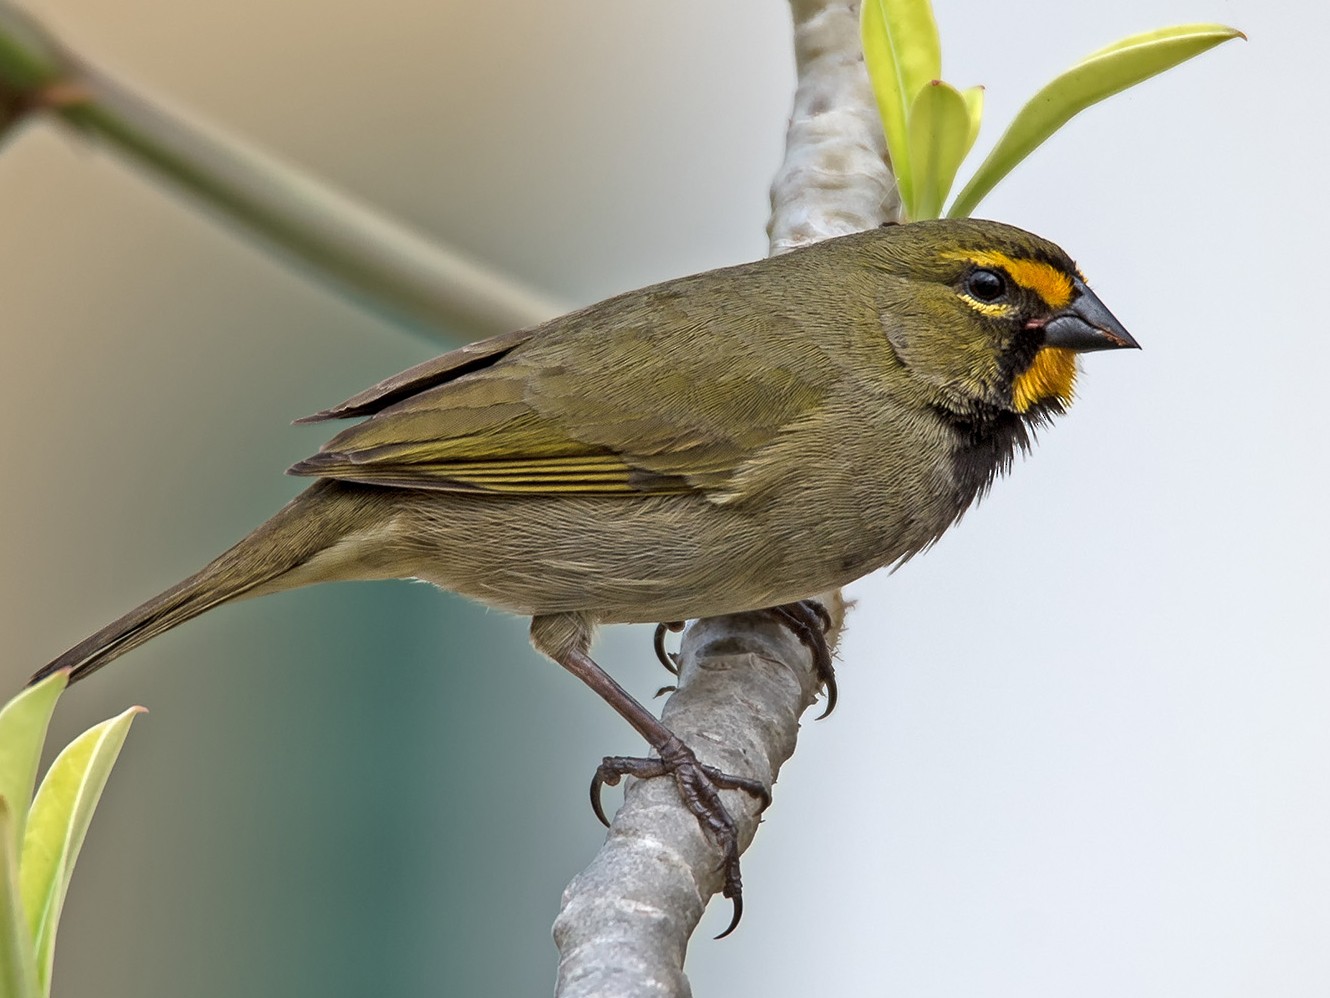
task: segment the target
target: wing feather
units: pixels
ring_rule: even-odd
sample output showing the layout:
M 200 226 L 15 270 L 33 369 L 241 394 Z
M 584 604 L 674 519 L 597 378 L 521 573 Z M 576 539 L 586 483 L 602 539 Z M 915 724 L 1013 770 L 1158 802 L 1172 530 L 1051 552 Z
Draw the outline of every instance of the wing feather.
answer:
M 656 494 L 723 489 L 758 450 L 817 406 L 836 376 L 835 364 L 791 315 L 780 330 L 770 309 L 739 307 L 751 287 L 738 273 L 714 272 L 707 283 L 690 277 L 626 295 L 536 327 L 470 345 L 399 374 L 310 419 L 370 417 L 338 434 L 315 455 L 291 468 L 292 473 L 407 488 L 508 493 Z

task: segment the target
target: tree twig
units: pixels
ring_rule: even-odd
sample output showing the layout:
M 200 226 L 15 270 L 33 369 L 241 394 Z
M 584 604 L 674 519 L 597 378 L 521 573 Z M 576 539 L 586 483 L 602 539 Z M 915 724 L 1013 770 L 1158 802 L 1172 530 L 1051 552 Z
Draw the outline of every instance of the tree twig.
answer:
M 602 850 L 566 890 L 553 933 L 561 955 L 556 995 L 565 998 L 650 996 L 680 998 L 691 993 L 682 967 L 688 943 L 708 901 L 722 885 L 717 849 L 682 804 L 671 780 L 631 781 Z M 773 183 L 770 234 L 772 254 L 824 238 L 870 228 L 898 215 L 899 205 L 886 161 L 885 144 L 860 51 L 857 3 L 791 0 L 798 79 L 785 160 Z M 799 715 L 812 703 L 818 686 L 809 649 L 769 614 L 751 613 L 699 621 L 685 633 L 678 687 L 663 709 L 662 720 L 707 763 L 730 773 L 760 779 L 770 786 L 795 748 Z M 742 851 L 750 844 L 758 824 L 757 802 L 743 792 L 724 792 L 725 803 L 736 823 Z M 831 613 L 833 648 L 841 627 L 845 607 L 838 592 L 821 596 Z M 748 896 L 760 895 L 760 886 L 749 885 Z
M 565 306 L 391 220 L 329 186 L 237 140 L 173 114 L 93 68 L 7 0 L 0 0 L 0 138 L 17 117 L 45 111 L 144 166 L 325 282 L 414 329 L 451 344 L 479 333 L 497 333 L 534 324 L 567 310 Z

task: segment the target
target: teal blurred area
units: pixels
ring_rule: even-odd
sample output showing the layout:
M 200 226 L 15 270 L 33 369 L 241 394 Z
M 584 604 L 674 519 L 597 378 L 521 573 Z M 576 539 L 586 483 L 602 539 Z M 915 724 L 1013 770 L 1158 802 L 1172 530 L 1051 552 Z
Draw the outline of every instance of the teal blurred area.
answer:
M 582 804 L 591 752 L 571 752 L 559 729 L 581 710 L 580 689 L 526 651 L 523 628 L 416 584 L 334 586 L 222 611 L 127 667 L 122 691 L 152 703 L 152 714 L 139 726 L 85 851 L 61 942 L 59 989 L 64 994 L 423 994 L 443 978 L 516 993 L 546 990 L 553 956 L 548 930 L 562 886 L 597 844 L 596 825 Z

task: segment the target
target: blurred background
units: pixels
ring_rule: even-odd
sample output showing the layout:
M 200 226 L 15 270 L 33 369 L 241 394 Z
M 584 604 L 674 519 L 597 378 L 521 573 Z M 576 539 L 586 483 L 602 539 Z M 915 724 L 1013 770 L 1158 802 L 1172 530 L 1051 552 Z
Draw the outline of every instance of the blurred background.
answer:
M 978 0 L 936 0 L 948 79 L 988 87 L 981 156 L 1023 100 L 1074 59 L 1128 33 L 1179 21 L 1223 20 L 1250 35 L 1086 113 L 1003 183 L 981 210 L 1062 242 L 1145 350 L 1088 358 L 1076 410 L 928 556 L 855 585 L 836 716 L 807 728 L 745 867 L 749 911 L 734 938 L 711 943 L 729 912 L 712 910 L 688 957 L 695 993 L 1055 996 L 1325 995 L 1330 989 L 1330 758 L 1324 453 L 1326 144 L 1318 117 L 1327 8 L 1240 0 L 1131 0 L 1069 10 L 1063 0 L 1032 0 L 1000 11 Z M 547 994 L 556 969 L 549 929 L 561 890 L 602 841 L 584 792 L 598 757 L 641 747 L 610 710 L 526 646 L 524 625 L 418 584 L 329 586 L 226 608 L 148 645 L 62 699 L 53 745 L 131 703 L 145 703 L 79 861 L 56 954 L 57 996 Z M 276 152 L 572 306 L 663 278 L 763 256 L 768 181 L 779 163 L 794 79 L 787 6 L 774 0 L 444 2 L 32 0 L 32 9 L 87 56 L 130 82 Z M 318 447 L 327 429 L 287 423 L 441 350 L 312 285 L 111 155 L 40 123 L 0 149 L 0 295 L 4 301 L 0 518 L 0 679 L 8 690 L 74 641 L 197 567 L 276 509 L 300 487 L 281 470 Z M 665 681 L 642 628 L 610 630 L 598 655 L 639 696 Z

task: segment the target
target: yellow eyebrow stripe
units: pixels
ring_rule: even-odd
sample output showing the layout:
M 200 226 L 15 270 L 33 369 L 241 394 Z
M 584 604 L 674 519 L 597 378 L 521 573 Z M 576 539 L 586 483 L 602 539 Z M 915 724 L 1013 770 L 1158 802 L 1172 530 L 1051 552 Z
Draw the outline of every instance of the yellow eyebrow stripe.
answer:
M 947 258 L 969 261 L 980 267 L 993 267 L 1002 269 L 1019 285 L 1038 294 L 1051 309 L 1062 309 L 1072 301 L 1073 287 L 1071 278 L 1057 268 L 1043 261 L 1015 258 L 998 251 L 952 252 Z

